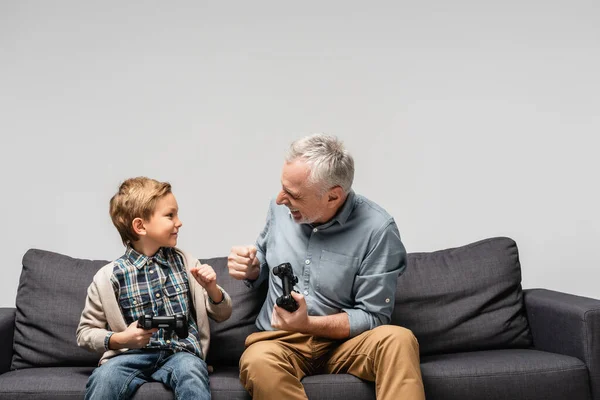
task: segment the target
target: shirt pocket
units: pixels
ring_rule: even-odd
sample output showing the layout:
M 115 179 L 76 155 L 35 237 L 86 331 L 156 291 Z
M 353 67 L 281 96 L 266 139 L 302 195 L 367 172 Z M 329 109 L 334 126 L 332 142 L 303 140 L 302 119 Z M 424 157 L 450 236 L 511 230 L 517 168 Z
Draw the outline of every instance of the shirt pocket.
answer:
M 177 282 L 173 283 L 168 283 L 163 286 L 162 290 L 165 301 L 169 303 L 169 307 L 172 311 L 173 314 L 187 314 L 188 304 L 188 294 L 189 288 L 187 282 Z
M 163 294 L 168 297 L 171 298 L 175 296 L 184 295 L 188 292 L 188 287 L 187 283 L 169 283 L 164 285 L 163 290 Z
M 317 280 L 317 286 L 319 294 L 323 295 L 332 303 L 331 305 L 338 307 L 349 307 L 353 305 L 353 300 L 352 291 L 355 277 L 357 273 L 359 262 L 358 257 L 350 256 L 323 250 L 322 250 L 320 258 Z
M 152 309 L 151 298 L 149 294 L 145 292 L 120 299 L 119 304 L 123 312 L 123 314 L 126 319 L 130 318 L 135 319 L 144 314 L 152 313 Z

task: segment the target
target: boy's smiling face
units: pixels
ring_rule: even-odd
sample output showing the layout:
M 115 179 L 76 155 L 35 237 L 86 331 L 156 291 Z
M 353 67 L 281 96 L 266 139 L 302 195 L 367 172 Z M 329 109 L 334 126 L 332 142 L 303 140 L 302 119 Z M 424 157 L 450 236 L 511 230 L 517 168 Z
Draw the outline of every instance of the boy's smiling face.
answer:
M 140 235 L 140 241 L 146 249 L 155 249 L 154 253 L 161 247 L 173 247 L 177 245 L 178 232 L 182 224 L 178 216 L 178 205 L 174 195 L 169 193 L 157 201 L 154 212 L 150 219 L 142 222 L 145 229 L 145 234 Z

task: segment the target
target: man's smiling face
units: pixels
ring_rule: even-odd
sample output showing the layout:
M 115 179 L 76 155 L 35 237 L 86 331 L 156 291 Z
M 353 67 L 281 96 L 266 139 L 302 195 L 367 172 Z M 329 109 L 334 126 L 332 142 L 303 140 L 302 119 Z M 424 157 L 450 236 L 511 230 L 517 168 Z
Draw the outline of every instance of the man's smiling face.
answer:
M 283 167 L 281 179 L 282 189 L 278 194 L 276 200 L 277 204 L 288 207 L 295 222 L 305 224 L 322 223 L 328 221 L 322 217 L 328 212 L 327 201 L 327 193 L 323 194 L 316 185 L 309 183 L 310 168 L 303 160 L 299 159 L 294 161 L 285 163 Z

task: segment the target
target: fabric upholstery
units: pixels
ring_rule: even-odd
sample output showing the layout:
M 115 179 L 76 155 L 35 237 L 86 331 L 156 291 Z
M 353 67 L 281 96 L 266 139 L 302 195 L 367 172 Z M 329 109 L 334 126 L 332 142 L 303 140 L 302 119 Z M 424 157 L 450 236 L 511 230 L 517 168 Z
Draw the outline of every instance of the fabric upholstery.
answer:
M 428 253 L 408 253 L 407 270 L 397 281 L 396 301 L 391 323 L 410 328 L 419 341 L 422 355 L 428 354 L 506 348 L 523 348 L 531 345 L 531 337 L 523 305 L 520 265 L 516 243 L 508 238 L 492 238 L 460 247 Z
M 559 400 L 569 399 L 590 400 L 587 372 L 585 365 L 577 358 L 533 350 L 497 350 L 490 351 L 462 353 L 424 357 L 421 365 L 427 400 L 502 400 L 506 399 Z M 89 367 L 53 367 L 49 368 L 29 368 L 0 375 L 0 398 L 21 399 L 41 398 L 48 399 L 79 399 L 83 397 L 87 380 L 93 369 Z M 358 400 L 375 399 L 374 384 L 346 374 L 336 375 L 318 375 L 305 377 L 302 382 L 310 400 L 328 400 L 333 399 Z M 218 367 L 210 377 L 212 400 L 251 400 L 239 381 L 239 372 L 236 366 Z M 172 392 L 161 383 L 148 383 L 141 386 L 133 399 L 173 399 Z
M 16 301 L 16 326 L 14 336 L 14 352 L 11 369 L 52 366 L 95 366 L 100 356 L 77 347 L 75 333 L 84 304 L 88 287 L 96 271 L 108 262 L 78 259 L 47 251 L 31 249 L 23 256 L 23 264 Z
M 600 300 L 542 289 L 531 289 L 525 291 L 525 303 L 533 337 L 533 344 L 536 349 L 568 355 L 579 358 L 584 361 L 588 368 L 593 396 L 593 400 L 600 400 L 600 339 Z
M 12 359 L 13 349 L 14 325 L 16 310 L 15 308 L 0 308 L 0 375 L 10 369 Z
M 508 349 L 461 353 L 423 357 L 421 365 L 427 400 L 455 400 L 484 399 L 488 400 L 527 399 L 562 400 L 567 399 L 590 400 L 589 383 L 586 366 L 582 361 L 573 357 L 527 349 Z

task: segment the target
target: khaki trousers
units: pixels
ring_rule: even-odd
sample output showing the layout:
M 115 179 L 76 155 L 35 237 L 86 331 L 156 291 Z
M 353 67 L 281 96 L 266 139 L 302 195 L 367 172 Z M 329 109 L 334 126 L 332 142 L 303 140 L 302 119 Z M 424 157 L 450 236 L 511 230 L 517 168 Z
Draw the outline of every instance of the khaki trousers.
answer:
M 364 380 L 375 382 L 377 400 L 424 400 L 425 398 L 420 368 L 419 345 L 411 330 L 391 325 L 383 325 L 345 341 L 339 341 L 286 331 L 268 331 L 252 333 L 246 340 L 246 348 L 240 360 L 240 380 L 253 399 L 307 399 L 301 380 L 304 376 L 318 374 L 329 374 L 348 373 Z

